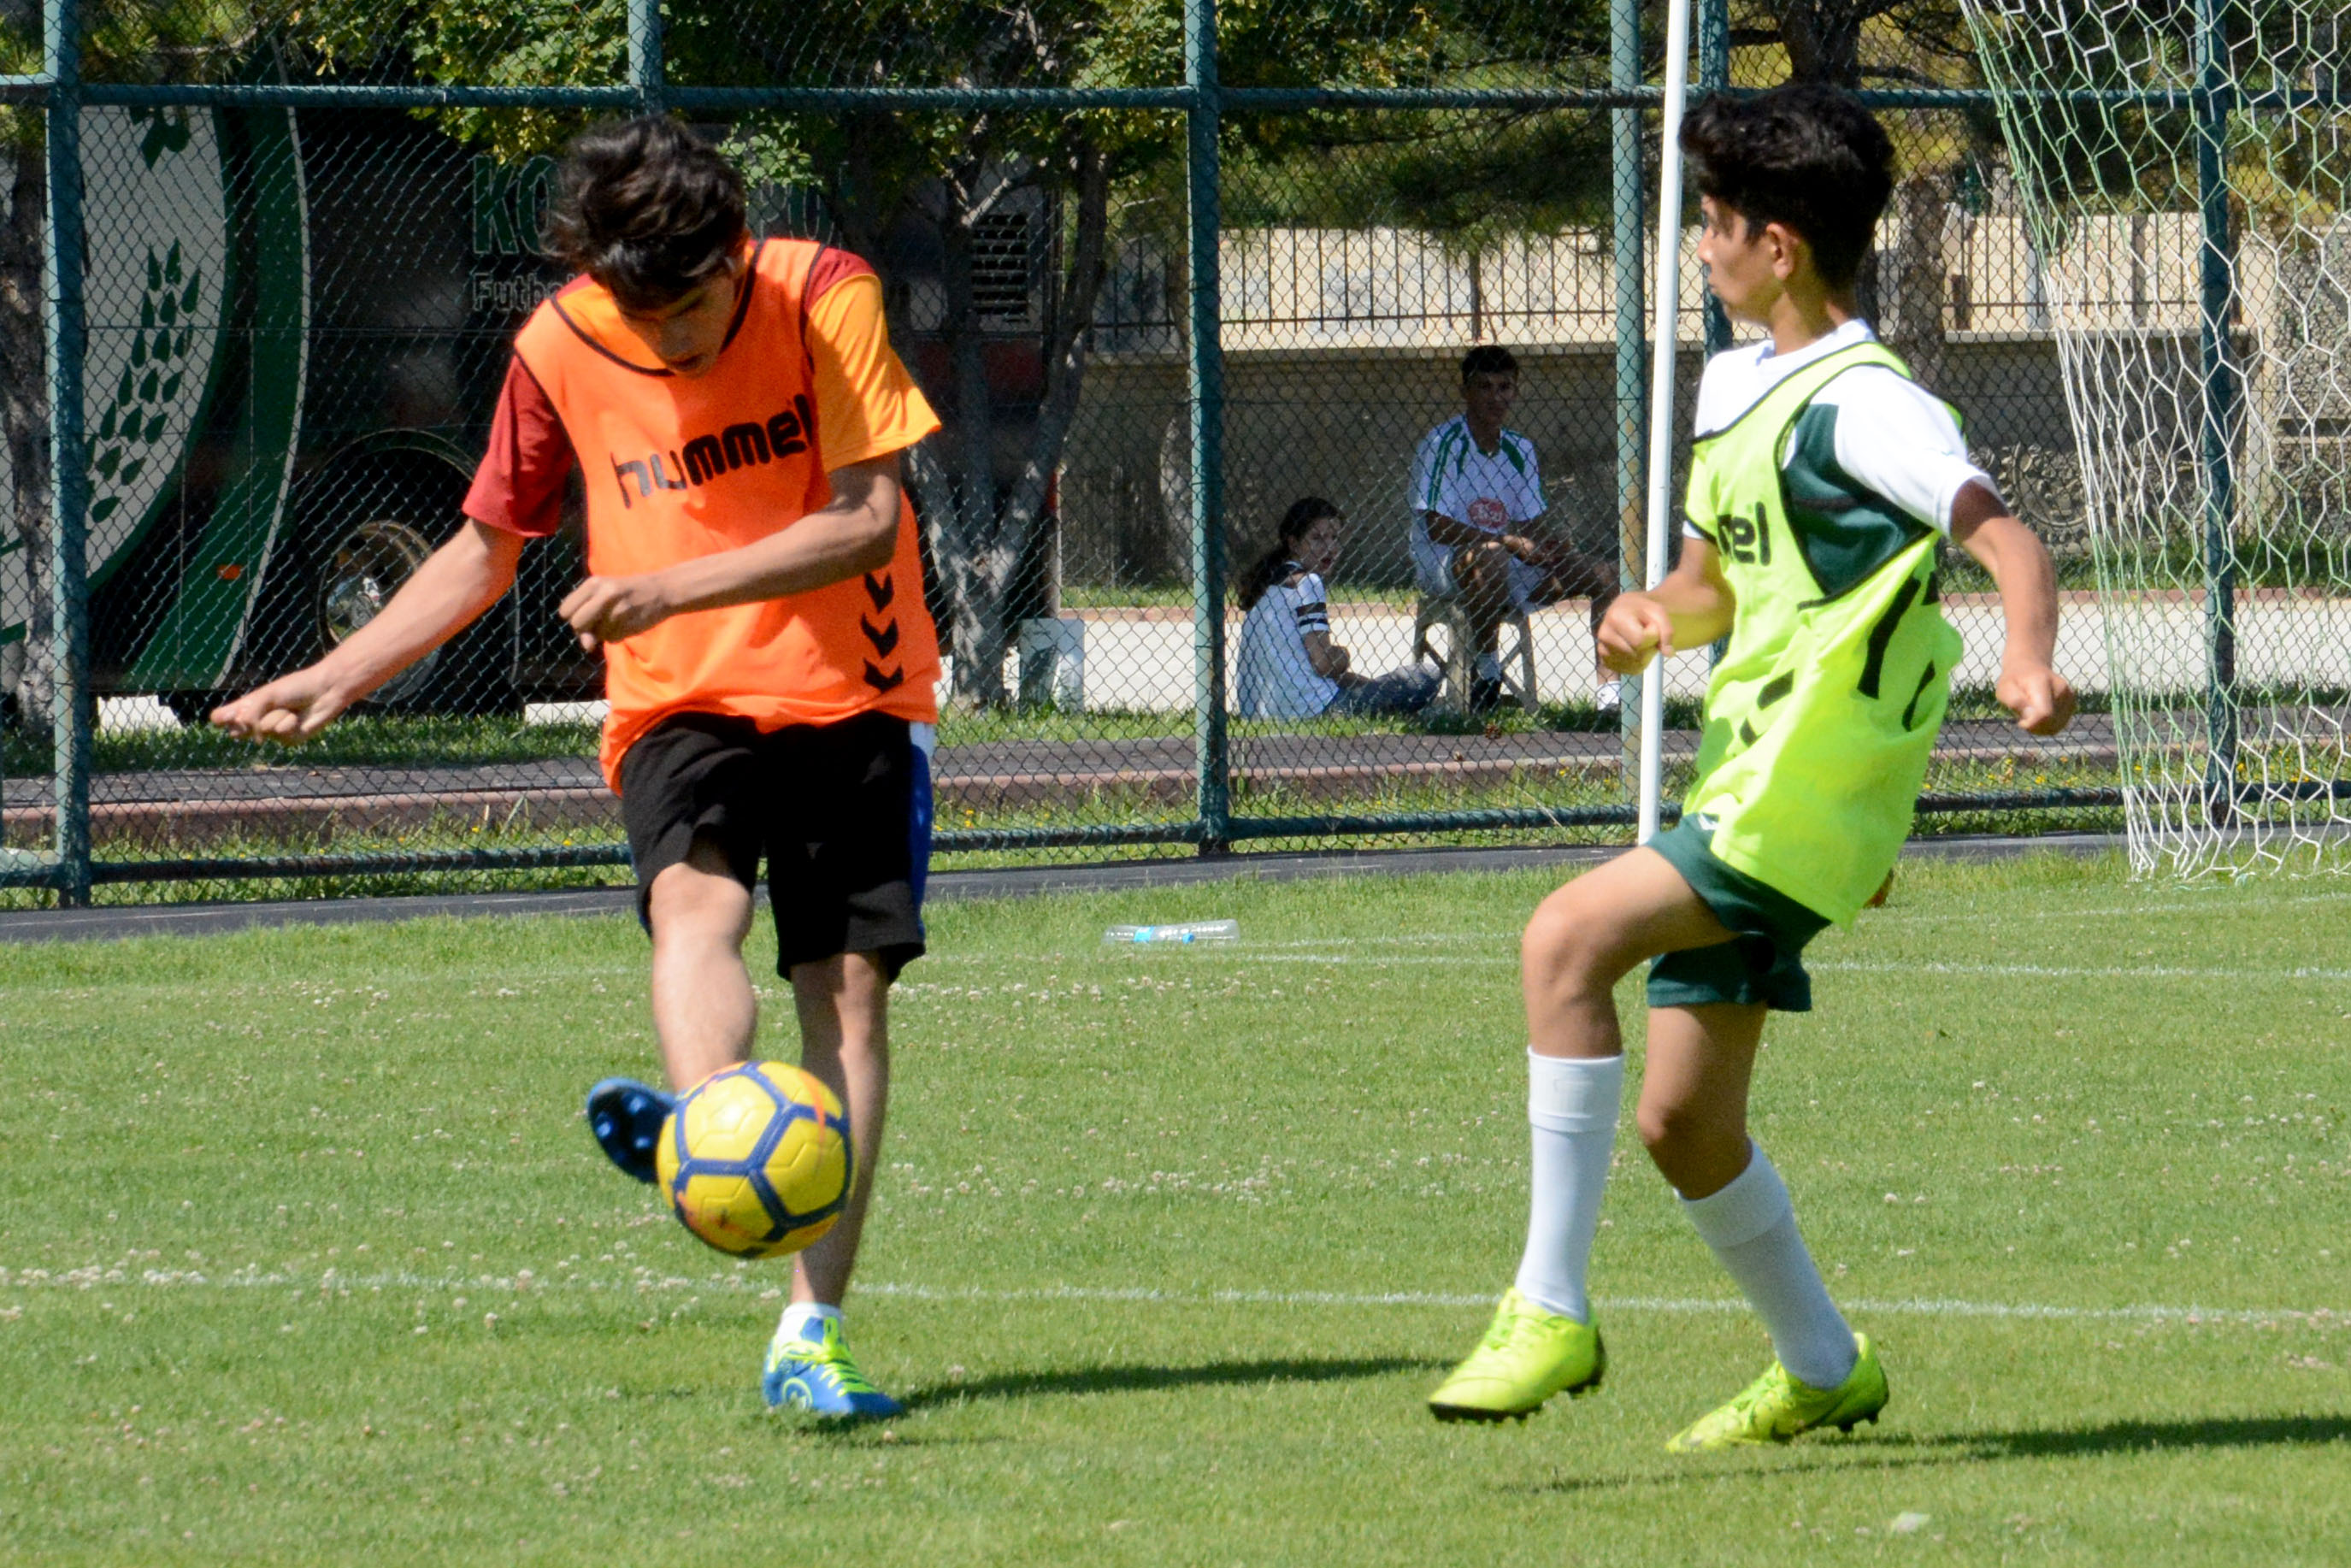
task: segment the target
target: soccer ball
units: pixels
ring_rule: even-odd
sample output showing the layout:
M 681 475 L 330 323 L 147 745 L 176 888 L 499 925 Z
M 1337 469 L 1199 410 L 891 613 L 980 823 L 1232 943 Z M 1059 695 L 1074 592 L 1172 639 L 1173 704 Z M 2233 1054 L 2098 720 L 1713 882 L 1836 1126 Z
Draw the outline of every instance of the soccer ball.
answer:
M 664 1127 L 655 1157 L 659 1182 L 682 1223 L 702 1241 L 734 1255 L 760 1258 L 796 1252 L 823 1237 L 839 1217 L 851 1185 L 852 1166 L 848 1121 L 840 1101 L 824 1083 L 794 1065 L 753 1061 L 713 1074 L 681 1098 Z

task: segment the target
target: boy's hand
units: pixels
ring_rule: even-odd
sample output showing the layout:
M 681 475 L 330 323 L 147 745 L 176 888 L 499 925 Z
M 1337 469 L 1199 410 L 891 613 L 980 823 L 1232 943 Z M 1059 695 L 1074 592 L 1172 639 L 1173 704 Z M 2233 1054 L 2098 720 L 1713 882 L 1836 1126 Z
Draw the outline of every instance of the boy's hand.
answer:
M 1613 672 L 1621 675 L 1640 674 L 1655 656 L 1674 653 L 1672 616 L 1660 602 L 1646 591 L 1630 591 L 1621 594 L 1609 608 L 1595 636 L 1602 661 Z
M 572 627 L 584 651 L 597 653 L 604 643 L 622 641 L 643 632 L 669 618 L 673 612 L 656 573 L 627 577 L 589 577 L 569 592 L 559 607 L 559 614 Z
M 212 711 L 209 722 L 240 738 L 296 747 L 317 734 L 349 706 L 352 698 L 321 675 L 318 665 L 285 675 Z
M 2066 678 L 2043 663 L 2017 667 L 2004 667 L 1995 689 L 1997 699 L 2014 715 L 2019 727 L 2037 736 L 2053 737 L 2066 728 L 2075 711 L 2076 696 Z

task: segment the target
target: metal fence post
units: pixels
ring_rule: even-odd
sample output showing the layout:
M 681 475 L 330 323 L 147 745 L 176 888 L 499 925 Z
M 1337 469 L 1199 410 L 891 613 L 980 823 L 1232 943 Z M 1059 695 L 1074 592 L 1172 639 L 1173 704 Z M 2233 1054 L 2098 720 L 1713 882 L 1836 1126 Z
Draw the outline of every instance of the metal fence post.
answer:
M 1701 94 L 1710 94 L 1729 87 L 1729 0 L 1698 0 L 1697 30 L 1698 86 Z M 1733 330 L 1726 311 L 1711 291 L 1702 288 L 1705 352 L 1708 358 L 1731 347 Z
M 661 114 L 664 108 L 664 70 L 663 47 L 664 38 L 660 0 L 628 0 L 627 17 L 629 80 L 637 94 L 639 115 Z
M 2195 15 L 2197 168 L 2202 236 L 2200 251 L 2199 345 L 2204 394 L 2201 420 L 2208 695 L 2208 757 L 2204 786 L 2208 818 L 2218 827 L 2233 820 L 2239 727 L 2235 664 L 2233 526 L 2236 500 L 2232 444 L 2240 393 L 2230 333 L 2233 292 L 2234 235 L 2229 210 L 2225 157 L 2229 107 L 2226 55 L 2215 0 L 2197 0 Z
M 1645 202 L 1641 145 L 1644 113 L 1635 107 L 1611 110 L 1613 262 L 1614 291 L 1614 372 L 1616 485 L 1619 516 L 1620 588 L 1635 591 L 1646 586 L 1640 577 L 1646 552 L 1645 496 L 1647 411 L 1645 353 Z M 1641 86 L 1640 0 L 1611 0 L 1610 87 L 1626 91 Z M 1619 714 L 1623 775 L 1629 800 L 1637 789 L 1642 676 L 1627 676 L 1621 681 Z
M 1191 466 L 1191 533 L 1194 592 L 1196 792 L 1200 853 L 1217 854 L 1229 848 L 1230 789 L 1227 722 L 1224 594 L 1223 391 L 1220 327 L 1220 126 L 1222 108 L 1217 69 L 1216 0 L 1186 0 L 1186 75 L 1191 99 L 1187 113 L 1187 180 L 1190 266 L 1188 370 Z
M 95 701 L 89 685 L 86 526 L 88 455 L 83 432 L 83 371 L 86 338 L 82 267 L 82 174 L 79 152 L 79 19 L 77 0 L 49 0 L 45 28 L 47 199 L 45 328 L 51 455 L 51 598 L 53 620 L 53 760 L 57 864 L 54 883 L 65 906 L 87 905 L 91 889 L 90 779 Z

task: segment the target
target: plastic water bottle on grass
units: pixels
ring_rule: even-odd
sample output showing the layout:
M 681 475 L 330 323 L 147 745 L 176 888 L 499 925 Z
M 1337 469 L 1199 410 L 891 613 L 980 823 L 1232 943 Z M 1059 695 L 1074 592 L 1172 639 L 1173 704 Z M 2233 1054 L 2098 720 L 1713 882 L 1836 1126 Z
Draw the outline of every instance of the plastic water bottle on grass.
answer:
M 1105 945 L 1189 945 L 1237 941 L 1238 934 L 1237 920 L 1225 919 L 1152 925 L 1124 925 L 1111 926 L 1104 935 Z

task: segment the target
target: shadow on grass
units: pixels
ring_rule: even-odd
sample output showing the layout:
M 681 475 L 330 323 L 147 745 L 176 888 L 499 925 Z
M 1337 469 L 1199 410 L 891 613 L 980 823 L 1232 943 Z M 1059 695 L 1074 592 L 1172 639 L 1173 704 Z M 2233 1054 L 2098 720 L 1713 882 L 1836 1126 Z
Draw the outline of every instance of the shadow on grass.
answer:
M 1840 1469 L 1917 1469 L 1983 1461 L 2229 1449 L 2312 1447 L 2351 1442 L 2351 1415 L 2216 1417 L 2179 1421 L 2128 1420 L 2081 1427 L 1825 1438 L 1779 1448 L 1747 1449 L 1722 1460 L 1680 1458 L 1652 1472 L 1562 1477 L 1522 1489 L 1535 1493 L 1569 1494 L 1674 1487 L 1691 1482 L 1728 1482 L 1800 1470 L 1821 1472 Z M 1785 1463 L 1737 1463 L 1740 1460 L 1785 1459 Z
M 1395 1373 L 1433 1369 L 1441 1364 L 1416 1357 L 1364 1357 L 1328 1360 L 1273 1358 L 1174 1366 L 1144 1364 L 1095 1366 L 1056 1372 L 1012 1373 L 923 1386 L 905 1396 L 909 1407 L 945 1405 L 965 1400 L 1020 1398 L 1040 1396 L 1151 1392 L 1194 1387 L 1314 1383 L 1383 1376 Z
M 1948 1451 L 1959 1458 L 2032 1458 L 2195 1449 L 2311 1446 L 2351 1441 L 2351 1415 L 2215 1417 L 2178 1421 L 2130 1420 L 2087 1427 L 2043 1428 L 1995 1433 L 1956 1433 L 1895 1439 L 1923 1449 Z

